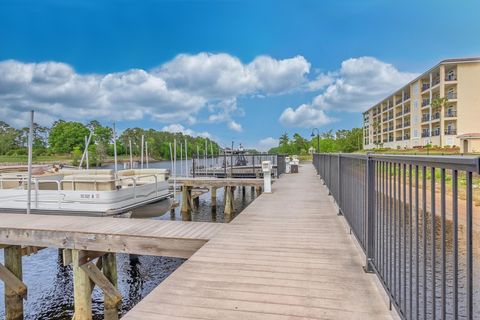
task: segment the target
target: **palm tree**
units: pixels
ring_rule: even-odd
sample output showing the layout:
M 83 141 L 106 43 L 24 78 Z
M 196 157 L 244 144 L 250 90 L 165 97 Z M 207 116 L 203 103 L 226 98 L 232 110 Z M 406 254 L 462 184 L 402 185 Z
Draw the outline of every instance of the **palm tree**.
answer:
M 448 98 L 446 97 L 438 97 L 434 99 L 433 99 L 431 104 L 432 106 L 432 112 L 433 110 L 434 109 L 440 109 L 440 115 L 442 115 L 443 114 L 448 102 Z M 442 140 L 442 133 L 441 131 L 439 136 L 440 142 L 440 147 L 444 146 L 443 145 Z M 440 130 L 443 130 L 443 122 L 442 120 Z

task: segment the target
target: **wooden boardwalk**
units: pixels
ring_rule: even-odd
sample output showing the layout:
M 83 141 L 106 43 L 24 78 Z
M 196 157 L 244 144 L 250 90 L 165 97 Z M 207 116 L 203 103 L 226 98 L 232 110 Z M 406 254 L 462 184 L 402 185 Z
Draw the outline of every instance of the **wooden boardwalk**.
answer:
M 274 184 L 272 194 L 263 194 L 229 224 L 215 235 L 197 252 L 128 313 L 122 318 L 127 320 L 170 319 L 366 319 L 392 319 L 396 318 L 388 309 L 388 305 L 375 281 L 375 275 L 364 273 L 362 269 L 363 259 L 344 223 L 343 218 L 336 215 L 336 211 L 319 179 L 309 163 L 300 168 L 300 174 L 285 175 Z
M 82 250 L 122 253 L 130 253 L 144 255 L 168 256 L 184 258 L 188 258 L 225 226 L 217 223 L 152 220 L 102 217 L 86 217 L 14 214 L 0 214 L 0 248 L 9 245 L 17 245 L 43 247 L 51 247 Z

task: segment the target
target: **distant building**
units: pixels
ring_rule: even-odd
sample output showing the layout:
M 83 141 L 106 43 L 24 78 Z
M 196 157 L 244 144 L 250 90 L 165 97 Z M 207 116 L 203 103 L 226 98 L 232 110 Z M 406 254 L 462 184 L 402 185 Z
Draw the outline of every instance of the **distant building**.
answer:
M 466 59 L 448 59 L 441 62 L 363 113 L 364 129 L 364 149 L 372 149 L 378 146 L 390 148 L 410 148 L 429 145 L 442 147 L 449 146 L 459 146 L 462 152 L 480 152 L 480 146 L 480 94 L 480 58 L 468 58 Z M 431 103 L 438 97 L 445 97 L 449 100 L 446 106 L 434 108 Z

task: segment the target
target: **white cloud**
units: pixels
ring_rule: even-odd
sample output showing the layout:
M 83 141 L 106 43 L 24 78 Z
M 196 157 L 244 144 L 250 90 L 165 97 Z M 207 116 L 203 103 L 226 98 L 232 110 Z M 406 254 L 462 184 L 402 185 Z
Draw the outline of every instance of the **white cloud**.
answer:
M 186 128 L 180 124 L 170 124 L 170 125 L 163 127 L 162 130 L 163 131 L 174 133 L 180 133 L 191 136 L 196 137 L 198 136 L 206 138 L 210 138 L 212 137 L 210 133 L 206 132 L 197 132 L 191 129 L 187 128 Z
M 336 120 L 326 115 L 324 110 L 318 109 L 311 105 L 307 104 L 303 104 L 295 109 L 288 107 L 290 108 L 285 109 L 280 117 L 280 121 L 284 126 L 291 127 L 304 127 L 321 126 L 332 122 Z
M 381 61 L 372 57 L 362 57 L 358 58 L 353 58 L 343 61 L 335 81 L 326 88 L 324 92 L 316 97 L 313 102 L 313 105 L 326 110 L 331 109 L 352 112 L 360 112 L 365 110 L 378 101 L 418 76 L 416 73 L 402 72 L 397 69 L 392 65 Z
M 317 91 L 323 89 L 334 82 L 334 75 L 332 74 L 325 74 L 321 73 L 313 80 L 307 83 L 307 88 L 311 91 Z
M 228 124 L 228 126 L 230 129 L 238 132 L 242 132 L 243 130 L 242 125 L 238 123 L 233 120 L 231 120 Z
M 245 65 L 238 58 L 224 53 L 217 54 L 201 53 L 194 55 L 182 54 L 151 71 L 133 69 L 122 72 L 106 74 L 79 74 L 68 64 L 56 62 L 26 63 L 13 60 L 0 61 L 0 114 L 19 119 L 23 119 L 27 111 L 33 108 L 40 114 L 39 118 L 47 125 L 54 119 L 63 118 L 69 120 L 109 119 L 122 120 L 137 120 L 148 118 L 167 123 L 176 122 L 195 123 L 201 110 L 207 109 L 207 122 L 223 122 L 233 130 L 239 131 L 242 127 L 232 119 L 244 112 L 236 106 L 237 98 L 244 95 L 266 95 L 279 94 L 300 88 L 306 81 L 305 77 L 311 65 L 301 56 L 280 60 L 261 55 Z M 18 119 L 18 123 L 26 123 Z
M 244 64 L 237 58 L 224 53 L 215 54 L 207 53 L 200 53 L 195 55 L 183 54 L 178 55 L 171 61 L 153 70 L 153 73 L 164 79 L 171 88 L 177 88 L 212 99 L 222 99 L 235 97 L 244 94 L 276 94 L 290 91 L 298 87 L 306 81 L 305 76 L 310 71 L 310 65 L 303 56 L 297 56 L 289 59 L 277 60 L 268 56 L 260 56 L 256 58 L 249 64 Z
M 259 146 L 259 150 L 262 151 L 267 151 L 272 148 L 275 147 L 277 147 L 279 143 L 279 140 L 272 137 L 266 137 L 268 138 L 261 139 L 258 144 Z
M 399 71 L 391 64 L 383 62 L 373 57 L 359 57 L 343 61 L 339 70 L 325 74 L 320 74 L 317 78 L 307 85 L 308 89 L 321 91 L 310 103 L 301 105 L 296 108 L 286 108 L 278 120 L 284 125 L 301 127 L 327 124 L 334 120 L 327 112 L 337 111 L 360 112 L 365 110 L 408 82 L 415 78 L 419 74 Z

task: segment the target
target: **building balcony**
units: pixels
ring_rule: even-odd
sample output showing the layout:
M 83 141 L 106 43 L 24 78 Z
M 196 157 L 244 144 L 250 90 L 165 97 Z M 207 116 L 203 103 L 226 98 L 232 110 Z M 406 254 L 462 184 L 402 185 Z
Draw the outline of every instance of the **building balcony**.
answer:
M 383 131 L 383 132 L 387 132 L 388 130 L 388 128 L 384 128 Z
M 396 101 L 395 105 L 398 105 L 402 103 L 403 102 L 402 99 L 398 99 L 400 100 Z
M 389 139 L 385 138 L 383 140 L 384 144 L 386 142 L 388 142 L 388 140 Z
M 404 135 L 403 140 L 409 140 L 410 138 L 410 136 L 408 135 Z
M 457 98 L 457 93 L 455 92 L 448 92 L 447 94 L 447 98 L 450 100 L 458 99 Z
M 430 137 L 430 132 L 427 130 L 422 132 L 422 137 Z
M 433 120 L 431 121 L 435 120 L 440 119 L 440 114 L 441 113 L 437 112 L 433 114 L 431 119 Z
M 399 136 L 401 137 L 396 137 L 395 140 L 398 141 L 402 141 L 403 139 L 403 137 Z
M 432 79 L 432 83 L 431 87 L 433 87 L 439 84 L 440 82 L 440 77 L 439 77 Z
M 426 106 L 430 105 L 430 100 L 428 99 L 423 99 L 422 103 L 422 107 L 426 107 Z
M 410 99 L 410 95 L 409 94 L 405 94 L 403 100 L 406 101 L 409 99 Z
M 396 125 L 396 129 L 402 128 L 404 126 L 402 125 L 404 124 L 400 123 Z
M 428 90 L 430 88 L 430 84 L 428 83 L 423 83 L 422 86 L 422 92 Z
M 447 135 L 457 135 L 457 130 L 453 128 L 447 128 L 444 130 L 444 134 Z
M 410 112 L 412 110 L 409 108 L 405 108 L 403 113 L 405 114 Z
M 405 121 L 407 122 L 404 122 L 403 126 L 406 127 L 410 126 L 410 121 Z
M 447 110 L 445 113 L 445 117 L 448 118 L 457 117 L 457 113 L 456 110 Z
M 440 134 L 440 128 L 437 128 L 432 130 L 432 134 L 430 135 L 435 136 L 439 136 Z
M 403 112 L 401 111 L 399 113 L 398 111 L 395 115 L 397 116 L 395 117 L 399 117 L 403 115 Z
M 422 114 L 421 122 L 428 122 L 430 119 L 430 115 L 428 114 L 424 114 L 423 116 Z
M 457 79 L 457 75 L 455 74 L 447 74 L 445 78 L 445 81 L 456 81 Z
M 393 137 L 389 137 L 389 142 L 393 142 L 394 140 L 394 138 Z

